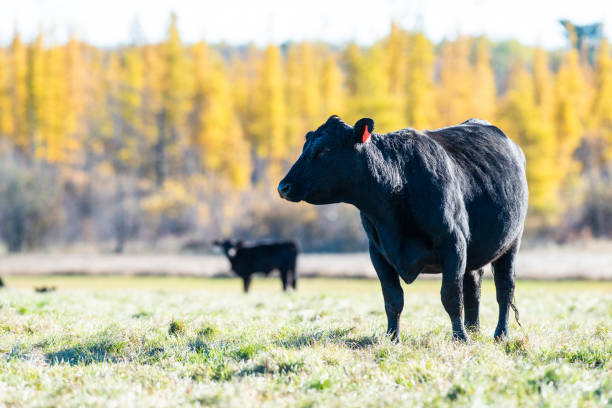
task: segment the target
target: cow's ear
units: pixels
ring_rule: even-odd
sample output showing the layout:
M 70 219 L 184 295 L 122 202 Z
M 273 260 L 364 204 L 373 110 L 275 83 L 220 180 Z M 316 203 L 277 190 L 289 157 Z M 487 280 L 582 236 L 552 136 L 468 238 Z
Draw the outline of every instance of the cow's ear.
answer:
M 238 240 L 237 242 L 236 240 L 235 247 L 236 249 L 240 249 L 244 247 L 244 241 L 242 240 Z
M 334 114 L 335 115 L 331 115 L 326 122 L 328 124 L 332 123 L 336 123 L 341 122 L 341 120 L 339 116 Z
M 373 119 L 369 118 L 362 118 L 357 121 L 354 126 L 354 132 L 356 141 L 360 143 L 364 143 L 368 141 L 374 129 L 374 123 Z

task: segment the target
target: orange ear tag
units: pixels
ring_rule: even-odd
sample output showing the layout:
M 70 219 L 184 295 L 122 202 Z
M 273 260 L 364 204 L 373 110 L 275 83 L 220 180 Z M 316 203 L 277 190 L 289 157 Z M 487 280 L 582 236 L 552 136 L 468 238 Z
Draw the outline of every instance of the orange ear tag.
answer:
M 363 134 L 362 137 L 362 142 L 365 143 L 369 138 L 371 134 L 369 131 L 368 126 L 369 125 L 365 125 L 365 129 Z

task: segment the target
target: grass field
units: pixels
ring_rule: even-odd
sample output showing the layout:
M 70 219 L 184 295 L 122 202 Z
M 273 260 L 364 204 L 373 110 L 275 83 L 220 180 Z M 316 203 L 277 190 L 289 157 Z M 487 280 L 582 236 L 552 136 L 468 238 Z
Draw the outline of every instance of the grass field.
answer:
M 484 282 L 480 335 L 473 335 L 468 346 L 450 341 L 450 324 L 439 299 L 439 280 L 424 280 L 407 287 L 400 345 L 390 343 L 383 335 L 386 322 L 378 281 L 372 280 L 303 279 L 297 293 L 281 294 L 277 279 L 256 279 L 248 297 L 240 292 L 240 283 L 234 279 L 95 277 L 8 277 L 4 277 L 8 287 L 0 292 L 0 406 L 173 406 L 196 405 L 239 406 L 332 406 L 343 407 L 384 406 L 612 406 L 612 282 L 518 282 L 516 303 L 521 313 L 522 329 L 513 321 L 509 340 L 498 344 L 492 340 L 497 311 L 492 281 Z M 34 293 L 33 286 L 57 286 L 57 292 Z

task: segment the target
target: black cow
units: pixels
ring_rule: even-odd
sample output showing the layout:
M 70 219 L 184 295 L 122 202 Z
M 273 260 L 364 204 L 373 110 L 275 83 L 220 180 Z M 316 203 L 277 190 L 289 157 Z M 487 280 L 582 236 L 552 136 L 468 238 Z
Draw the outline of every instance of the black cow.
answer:
M 221 247 L 231 264 L 232 270 L 243 279 L 244 292 L 248 292 L 253 274 L 258 272 L 267 275 L 274 270 L 279 270 L 284 292 L 290 286 L 296 289 L 297 280 L 296 263 L 298 250 L 296 244 L 292 242 L 283 242 L 245 247 L 242 241 L 232 242 L 228 240 L 222 241 L 215 241 L 213 245 Z
M 302 154 L 278 187 L 280 197 L 296 202 L 303 200 L 313 204 L 350 203 L 360 210 L 362 223 L 369 240 L 370 257 L 381 283 L 388 322 L 388 334 L 397 339 L 404 298 L 399 278 L 410 284 L 421 273 L 442 273 L 441 299 L 451 319 L 454 339 L 468 340 L 461 314 L 464 308 L 466 326 L 478 330 L 481 276 L 485 265 L 492 262 L 500 317 L 494 334 L 497 339 L 507 335 L 508 308 L 512 305 L 514 293 L 515 260 L 522 234 L 528 199 L 524 154 L 500 129 L 485 121 L 471 119 L 457 126 L 422 132 L 409 128 L 386 134 L 371 134 L 375 124 L 372 119 L 362 118 L 352 128 L 335 115 L 315 131 L 307 134 Z

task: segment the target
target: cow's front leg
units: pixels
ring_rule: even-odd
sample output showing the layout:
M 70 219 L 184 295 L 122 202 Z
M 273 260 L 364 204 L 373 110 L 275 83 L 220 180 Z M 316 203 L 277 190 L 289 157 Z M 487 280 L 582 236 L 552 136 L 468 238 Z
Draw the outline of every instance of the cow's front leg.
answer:
M 442 278 L 441 299 L 444 307 L 449 315 L 452 324 L 453 338 L 457 340 L 468 341 L 462 318 L 463 300 L 463 277 L 465 272 L 466 262 L 466 243 L 464 238 L 456 234 L 449 237 L 442 247 L 441 256 Z
M 381 284 L 385 305 L 385 309 L 388 321 L 387 332 L 391 339 L 395 341 L 399 339 L 399 332 L 400 328 L 399 321 L 403 308 L 404 304 L 403 290 L 401 286 L 398 274 L 379 251 L 370 243 L 369 251 L 371 260 Z

